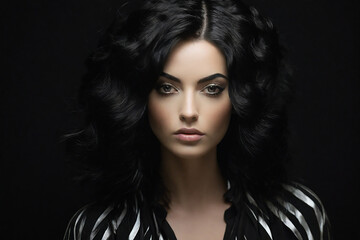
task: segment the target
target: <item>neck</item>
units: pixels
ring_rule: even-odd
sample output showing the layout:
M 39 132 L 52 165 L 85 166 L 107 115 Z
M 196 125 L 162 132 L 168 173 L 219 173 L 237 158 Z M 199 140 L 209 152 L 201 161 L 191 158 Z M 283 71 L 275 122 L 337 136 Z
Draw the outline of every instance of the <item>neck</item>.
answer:
M 226 190 L 226 183 L 221 174 L 217 161 L 215 148 L 213 151 L 205 155 L 194 158 L 176 156 L 172 154 L 164 149 L 161 152 L 161 172 L 165 187 L 169 190 L 170 204 L 170 208 L 173 206 L 180 206 L 189 210 L 198 209 L 202 207 L 208 207 L 209 205 L 223 203 L 223 195 Z

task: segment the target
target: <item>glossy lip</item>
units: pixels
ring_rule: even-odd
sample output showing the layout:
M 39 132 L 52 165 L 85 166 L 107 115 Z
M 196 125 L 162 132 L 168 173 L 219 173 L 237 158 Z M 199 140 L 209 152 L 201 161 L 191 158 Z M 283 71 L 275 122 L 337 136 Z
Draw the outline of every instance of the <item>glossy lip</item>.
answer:
M 174 133 L 177 134 L 192 134 L 203 135 L 205 134 L 200 131 L 194 128 L 182 128 L 178 130 Z
M 204 133 L 194 128 L 182 128 L 175 132 L 176 138 L 182 141 L 189 142 L 193 142 L 198 141 L 203 137 Z

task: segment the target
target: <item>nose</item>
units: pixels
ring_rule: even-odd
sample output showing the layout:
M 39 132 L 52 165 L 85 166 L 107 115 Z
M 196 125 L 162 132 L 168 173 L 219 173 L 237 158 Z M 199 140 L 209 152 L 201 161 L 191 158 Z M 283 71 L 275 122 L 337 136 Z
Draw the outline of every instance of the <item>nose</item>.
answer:
M 197 120 L 199 115 L 197 110 L 195 98 L 193 93 L 189 92 L 183 97 L 181 104 L 179 117 L 181 121 L 183 121 L 189 123 L 193 122 Z

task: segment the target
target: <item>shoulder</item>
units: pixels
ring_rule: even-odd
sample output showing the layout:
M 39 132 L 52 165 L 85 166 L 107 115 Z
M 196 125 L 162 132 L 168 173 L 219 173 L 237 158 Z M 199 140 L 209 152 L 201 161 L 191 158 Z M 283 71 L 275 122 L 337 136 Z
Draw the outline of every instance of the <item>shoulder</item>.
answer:
M 63 240 L 82 239 L 115 239 L 115 234 L 120 234 L 118 233 L 126 234 L 127 238 L 136 230 L 136 224 L 137 220 L 136 211 L 131 208 L 127 207 L 127 204 L 106 204 L 92 203 L 80 208 L 73 216 L 68 223 Z
M 258 207 L 262 204 L 258 204 L 249 194 L 248 197 L 250 210 L 254 213 L 259 212 L 257 219 L 262 227 L 264 228 L 269 236 L 287 233 L 298 239 L 330 239 L 330 224 L 324 207 L 318 196 L 311 190 L 307 187 L 299 183 L 290 183 L 288 184 L 283 184 L 280 192 L 273 200 L 265 202 L 263 207 Z

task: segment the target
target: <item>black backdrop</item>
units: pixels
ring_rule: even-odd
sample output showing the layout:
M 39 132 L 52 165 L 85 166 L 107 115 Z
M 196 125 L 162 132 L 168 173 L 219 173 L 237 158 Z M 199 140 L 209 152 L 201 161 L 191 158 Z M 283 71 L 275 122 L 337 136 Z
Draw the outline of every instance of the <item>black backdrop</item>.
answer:
M 1 239 L 61 239 L 68 221 L 74 212 L 89 200 L 92 187 L 75 185 L 68 179 L 69 171 L 65 168 L 63 148 L 58 143 L 60 135 L 72 129 L 79 122 L 73 113 L 76 90 L 85 71 L 84 60 L 95 47 L 99 37 L 114 16 L 117 7 L 121 5 L 121 1 L 110 0 L 74 1 L 21 1 L 1 1 L 1 16 L 0 55 L 2 59 L 0 85 L 0 129 L 1 151 L 0 176 Z M 260 12 L 272 19 L 280 33 L 281 40 L 289 50 L 288 57 L 294 69 L 294 79 L 296 86 L 296 97 L 290 115 L 291 143 L 294 148 L 293 175 L 299 177 L 321 197 L 330 218 L 336 239 L 359 239 L 358 222 L 359 206 L 359 168 L 356 163 L 359 158 L 359 80 L 359 3 L 354 0 L 341 1 L 281 0 L 246 0 L 252 5 L 256 6 Z

